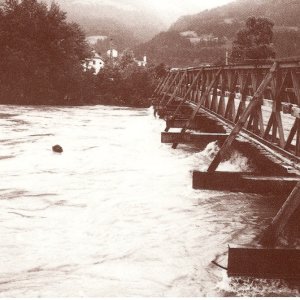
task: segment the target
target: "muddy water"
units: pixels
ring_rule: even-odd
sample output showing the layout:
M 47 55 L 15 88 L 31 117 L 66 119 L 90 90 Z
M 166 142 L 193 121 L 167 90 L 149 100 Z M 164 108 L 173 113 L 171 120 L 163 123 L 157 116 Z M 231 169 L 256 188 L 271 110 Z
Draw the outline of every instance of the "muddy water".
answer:
M 191 147 L 179 146 L 177 150 L 160 143 L 160 133 L 164 128 L 163 122 L 153 118 L 151 110 L 138 110 L 103 106 L 67 108 L 0 106 L 0 206 L 1 237 L 0 252 L 0 297 L 55 297 L 156 296 L 262 296 L 279 295 L 284 296 L 299 295 L 298 291 L 282 281 L 228 279 L 225 271 L 214 266 L 211 261 L 215 259 L 226 267 L 227 261 L 227 245 L 255 245 L 255 239 L 278 209 L 281 199 L 238 193 L 230 193 L 192 190 L 191 170 L 196 169 L 205 169 L 217 149 L 213 142 L 203 152 Z M 220 168 L 224 170 L 245 170 L 249 168 L 246 158 L 234 153 L 230 162 L 223 163 Z M 61 144 L 65 150 L 62 155 L 53 153 L 51 147 L 56 144 Z

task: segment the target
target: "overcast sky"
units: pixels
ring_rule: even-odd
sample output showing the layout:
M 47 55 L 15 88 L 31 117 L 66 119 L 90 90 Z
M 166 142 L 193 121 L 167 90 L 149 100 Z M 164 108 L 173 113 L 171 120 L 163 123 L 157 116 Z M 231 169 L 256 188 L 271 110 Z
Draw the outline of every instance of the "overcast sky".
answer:
M 196 13 L 202 10 L 219 6 L 231 2 L 235 1 L 233 0 L 181 0 L 149 0 L 149 4 L 147 5 L 152 5 L 157 8 L 160 9 L 173 11 L 177 13 L 179 12 L 190 13 Z M 136 0 L 139 1 L 141 0 Z
M 147 4 L 153 6 L 158 12 L 166 14 L 166 17 L 172 21 L 183 15 L 190 14 L 194 14 L 206 9 L 220 6 L 235 0 L 177 0 L 147 0 Z M 136 0 L 139 1 L 141 0 Z
M 163 18 L 166 23 L 170 23 L 175 21 L 179 17 L 183 15 L 190 14 L 195 14 L 203 10 L 223 5 L 230 2 L 232 2 L 235 0 L 71 0 L 58 0 L 58 2 L 71 3 L 78 3 L 86 5 L 93 4 L 101 4 L 112 5 L 124 9 L 133 10 L 142 8 L 143 10 L 146 9 L 154 10 L 159 16 Z

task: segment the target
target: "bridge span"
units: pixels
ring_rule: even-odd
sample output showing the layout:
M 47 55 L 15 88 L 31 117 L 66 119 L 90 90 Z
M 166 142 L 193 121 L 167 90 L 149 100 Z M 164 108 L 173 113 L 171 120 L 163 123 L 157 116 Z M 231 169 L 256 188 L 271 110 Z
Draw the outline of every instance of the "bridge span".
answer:
M 152 101 L 155 113 L 166 120 L 166 128 L 162 135 L 162 142 L 171 144 L 175 150 L 179 144 L 193 143 L 203 147 L 213 141 L 218 141 L 220 149 L 205 172 L 193 171 L 193 188 L 226 190 L 259 193 L 275 193 L 289 196 L 269 227 L 265 232 L 262 240 L 269 243 L 274 242 L 293 216 L 300 211 L 300 58 L 275 60 L 271 63 L 257 62 L 250 64 L 210 66 L 203 66 L 192 68 L 173 69 L 162 79 L 154 92 Z M 217 171 L 219 164 L 230 157 L 231 148 L 235 148 L 253 160 L 257 167 L 255 173 L 233 173 Z M 174 128 L 179 128 L 180 132 L 169 132 Z

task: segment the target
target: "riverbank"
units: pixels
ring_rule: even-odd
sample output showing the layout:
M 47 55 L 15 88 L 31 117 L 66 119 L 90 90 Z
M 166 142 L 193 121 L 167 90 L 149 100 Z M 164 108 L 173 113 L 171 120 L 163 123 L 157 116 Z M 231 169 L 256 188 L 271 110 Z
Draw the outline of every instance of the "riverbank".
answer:
M 100 105 L 109 106 L 113 106 L 133 108 L 150 108 L 152 102 L 148 99 L 138 99 L 134 98 L 130 100 L 126 100 L 119 98 L 115 97 L 103 96 L 98 96 L 91 100 L 86 102 L 79 100 L 72 100 L 56 102 L 35 103 L 31 103 L 30 101 L 26 102 L 20 102 L 16 101 L 12 102 L 2 102 L 0 105 L 27 106 L 35 106 L 37 107 L 42 106 L 65 107 L 72 107 L 93 106 Z
M 125 100 L 119 97 L 101 96 L 97 96 L 95 101 L 96 103 L 96 105 L 115 106 L 125 107 L 138 108 L 150 108 L 151 104 L 151 101 L 148 99 L 133 98 L 129 100 Z

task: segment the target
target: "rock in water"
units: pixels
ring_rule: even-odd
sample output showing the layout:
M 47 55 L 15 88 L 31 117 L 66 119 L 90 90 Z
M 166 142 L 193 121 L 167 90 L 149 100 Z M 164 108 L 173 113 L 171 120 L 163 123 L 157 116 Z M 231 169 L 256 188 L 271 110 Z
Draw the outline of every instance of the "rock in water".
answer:
M 63 151 L 63 149 L 60 145 L 56 145 L 52 147 L 53 152 L 60 153 L 64 152 Z

